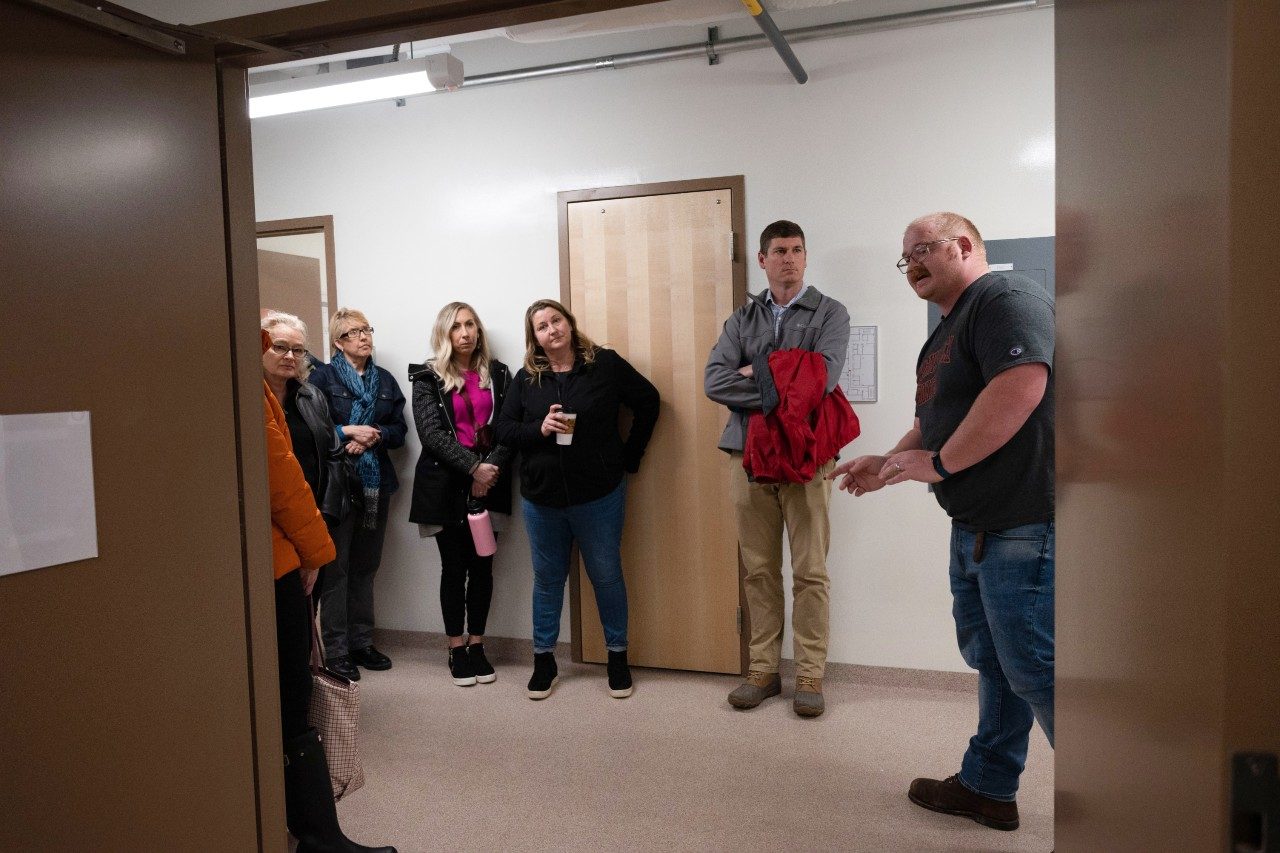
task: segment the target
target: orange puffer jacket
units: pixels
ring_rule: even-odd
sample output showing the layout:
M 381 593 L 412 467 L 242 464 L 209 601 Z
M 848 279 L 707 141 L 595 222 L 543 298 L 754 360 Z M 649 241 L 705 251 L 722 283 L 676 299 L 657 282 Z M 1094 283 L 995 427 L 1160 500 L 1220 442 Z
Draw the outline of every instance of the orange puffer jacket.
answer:
M 272 526 L 274 575 L 277 580 L 297 568 L 317 569 L 335 559 L 336 551 L 325 522 L 317 507 L 313 494 L 294 455 L 285 413 L 269 387 L 264 381 L 264 405 Z M 263 352 L 270 346 L 269 336 L 262 331 Z

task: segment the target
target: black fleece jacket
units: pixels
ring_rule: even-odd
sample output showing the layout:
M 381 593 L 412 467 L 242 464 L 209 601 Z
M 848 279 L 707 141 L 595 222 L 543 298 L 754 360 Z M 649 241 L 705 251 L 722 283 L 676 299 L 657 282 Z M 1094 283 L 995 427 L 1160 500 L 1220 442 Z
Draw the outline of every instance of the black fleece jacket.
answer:
M 545 373 L 540 383 L 523 368 L 518 371 L 505 398 L 496 424 L 498 442 L 521 450 L 521 495 L 531 502 L 550 507 L 566 507 L 594 501 L 614 491 L 625 472 L 636 473 L 657 420 L 660 406 L 659 394 L 654 385 L 612 349 L 599 349 L 591 365 L 578 360 L 570 372 L 559 374 Z M 543 437 L 540 427 L 552 404 L 559 403 L 578 416 L 571 445 L 557 445 L 554 434 Z M 619 431 L 619 409 L 624 405 L 633 413 L 632 423 L 625 443 Z

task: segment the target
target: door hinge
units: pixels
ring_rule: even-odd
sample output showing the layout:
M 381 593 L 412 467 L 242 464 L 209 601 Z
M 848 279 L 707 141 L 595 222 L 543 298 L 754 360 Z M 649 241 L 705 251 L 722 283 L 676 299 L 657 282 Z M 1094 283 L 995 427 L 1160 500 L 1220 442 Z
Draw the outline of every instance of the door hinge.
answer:
M 732 263 L 736 258 L 736 232 L 730 232 L 728 236 L 729 259 Z
M 1243 752 L 1233 755 L 1231 796 L 1232 810 L 1231 839 L 1233 853 L 1280 853 L 1280 777 L 1276 753 Z
M 739 604 L 736 614 L 736 629 L 738 634 L 741 636 L 743 624 L 743 611 L 741 606 Z
M 140 24 L 105 10 L 100 6 L 95 7 L 69 0 L 25 0 L 30 4 L 67 17 L 76 19 L 88 25 L 120 35 L 139 43 L 171 54 L 185 55 L 187 51 L 185 41 L 160 30 Z

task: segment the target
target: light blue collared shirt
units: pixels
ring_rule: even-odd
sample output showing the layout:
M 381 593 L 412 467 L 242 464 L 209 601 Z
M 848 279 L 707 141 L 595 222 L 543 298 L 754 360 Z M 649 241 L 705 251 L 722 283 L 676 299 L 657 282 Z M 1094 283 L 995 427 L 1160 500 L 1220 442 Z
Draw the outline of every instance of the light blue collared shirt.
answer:
M 803 284 L 801 290 L 794 296 L 792 300 L 785 305 L 779 305 L 774 301 L 771 289 L 766 292 L 765 301 L 772 310 L 774 321 L 774 337 L 775 343 L 778 339 L 780 330 L 780 322 L 783 315 L 789 306 L 799 300 L 809 288 L 808 284 Z

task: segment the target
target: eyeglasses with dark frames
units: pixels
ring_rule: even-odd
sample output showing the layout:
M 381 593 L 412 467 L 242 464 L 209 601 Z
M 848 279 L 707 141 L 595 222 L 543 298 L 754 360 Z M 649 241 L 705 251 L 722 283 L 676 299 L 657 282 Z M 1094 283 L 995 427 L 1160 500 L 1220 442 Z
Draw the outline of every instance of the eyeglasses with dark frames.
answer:
M 304 358 L 307 354 L 307 349 L 304 347 L 291 347 L 284 343 L 279 341 L 271 343 L 271 350 L 277 355 L 281 357 L 291 353 L 298 359 Z
M 919 262 L 931 251 L 931 247 L 935 245 L 960 239 L 958 237 L 949 237 L 933 241 L 916 244 L 909 253 L 902 256 L 896 264 L 896 267 L 900 273 L 905 274 L 908 266 L 911 262 Z
M 368 326 L 350 329 L 338 336 L 341 340 L 354 340 L 361 337 L 372 337 L 375 329 Z

